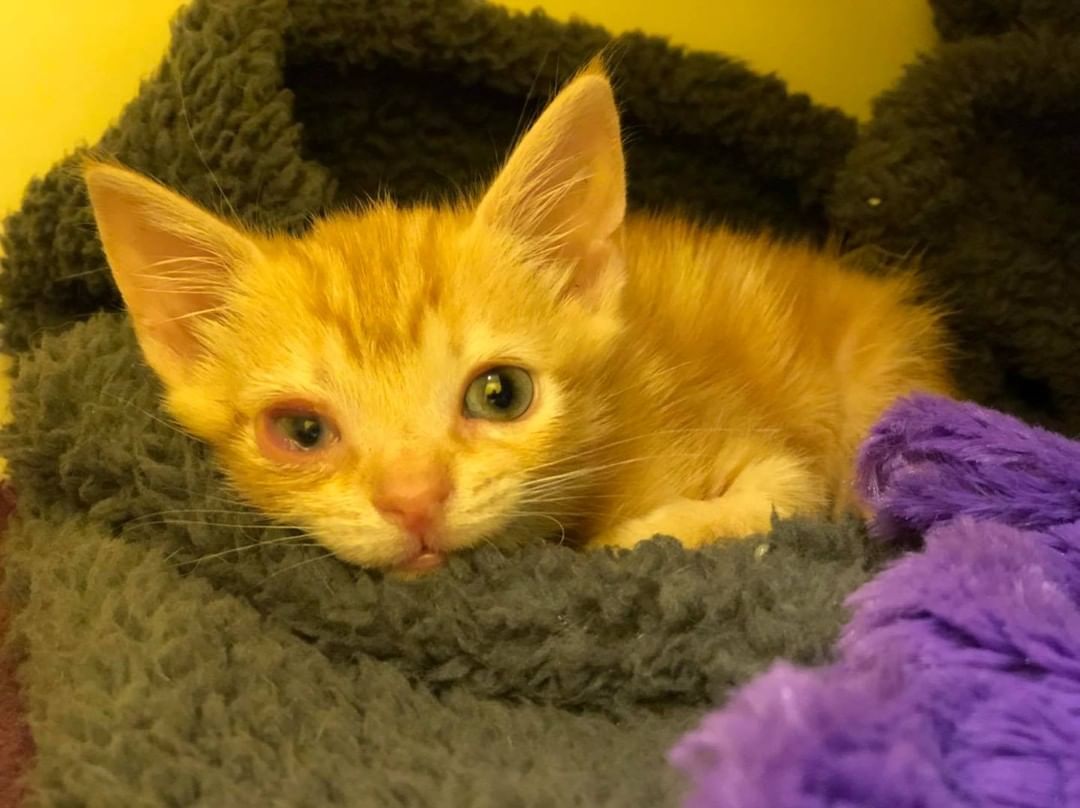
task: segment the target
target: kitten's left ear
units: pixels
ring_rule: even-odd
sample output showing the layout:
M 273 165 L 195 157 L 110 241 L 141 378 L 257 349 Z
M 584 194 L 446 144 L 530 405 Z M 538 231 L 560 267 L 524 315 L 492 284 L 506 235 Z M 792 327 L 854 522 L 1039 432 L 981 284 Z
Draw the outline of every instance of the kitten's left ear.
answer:
M 202 323 L 222 315 L 225 296 L 239 266 L 256 260 L 260 251 L 250 238 L 167 188 L 122 167 L 92 162 L 83 168 L 94 215 L 111 271 L 133 321 L 136 334 L 147 362 L 169 387 L 184 384 L 197 360 L 209 351 Z
M 478 207 L 477 220 L 530 240 L 542 254 L 549 254 L 574 265 L 569 292 L 583 296 L 601 295 L 622 284 L 622 259 L 614 239 L 625 218 L 626 200 L 625 168 L 618 114 L 610 82 L 596 62 L 559 93 L 519 143 Z

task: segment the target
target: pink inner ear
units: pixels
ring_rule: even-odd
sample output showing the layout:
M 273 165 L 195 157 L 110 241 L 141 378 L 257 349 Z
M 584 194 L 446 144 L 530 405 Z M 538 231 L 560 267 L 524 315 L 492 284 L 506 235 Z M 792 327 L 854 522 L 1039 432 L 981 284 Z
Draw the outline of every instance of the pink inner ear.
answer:
M 133 228 L 133 241 L 118 248 L 122 253 L 127 249 L 138 250 L 138 256 L 123 265 L 137 267 L 130 275 L 117 278 L 131 314 L 150 336 L 183 360 L 191 361 L 204 350 L 197 336 L 197 318 L 205 316 L 209 317 L 221 310 L 225 288 L 230 271 L 222 257 L 200 245 L 159 228 L 150 228 L 145 225 Z
M 621 225 L 625 214 L 625 170 L 618 115 L 608 79 L 596 74 L 586 74 L 572 81 L 553 101 L 515 149 L 478 208 L 478 219 L 531 240 L 545 251 L 551 251 L 577 264 L 583 260 L 592 243 L 609 240 Z
M 236 269 L 257 259 L 260 250 L 250 237 L 174 192 L 149 179 L 121 167 L 105 164 L 89 164 L 84 174 L 100 236 L 114 278 L 135 323 L 137 334 L 147 361 L 169 386 L 185 383 L 193 363 L 206 348 L 200 341 L 199 321 L 220 312 Z
M 171 298 L 168 304 L 156 306 L 133 315 L 144 331 L 146 336 L 166 347 L 176 356 L 186 362 L 192 361 L 203 352 L 204 347 L 197 336 L 195 318 L 199 316 L 208 316 L 219 310 L 217 298 L 205 293 L 173 292 L 161 296 Z
M 585 250 L 571 281 L 565 291 L 565 297 L 575 297 L 588 307 L 594 309 L 600 306 L 606 294 L 616 294 L 620 292 L 625 281 L 624 264 L 621 252 L 610 240 L 592 242 Z

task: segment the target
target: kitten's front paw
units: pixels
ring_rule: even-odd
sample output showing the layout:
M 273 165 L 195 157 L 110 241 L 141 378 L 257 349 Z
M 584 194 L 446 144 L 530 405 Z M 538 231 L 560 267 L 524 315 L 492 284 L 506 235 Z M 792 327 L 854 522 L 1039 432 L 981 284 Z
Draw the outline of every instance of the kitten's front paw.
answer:
M 641 542 L 659 535 L 674 537 L 686 548 L 697 548 L 722 538 L 739 538 L 770 529 L 772 510 L 768 503 L 755 503 L 753 508 L 736 507 L 737 503 L 730 499 L 719 498 L 711 500 L 680 499 L 664 505 L 645 515 L 625 522 L 601 534 L 588 543 L 590 547 L 611 547 L 631 549 Z
M 744 469 L 721 496 L 709 499 L 674 499 L 641 516 L 615 526 L 589 542 L 590 546 L 630 548 L 657 535 L 673 536 L 686 548 L 697 548 L 718 540 L 742 538 L 769 532 L 774 514 L 784 518 L 796 513 L 811 514 L 821 513 L 827 500 L 822 480 L 816 475 L 809 473 L 799 460 L 785 455 L 764 457 Z
M 587 547 L 591 549 L 604 547 L 630 549 L 642 542 L 650 539 L 657 535 L 672 535 L 669 531 L 652 529 L 643 524 L 644 519 L 635 519 L 608 530 L 588 542 Z

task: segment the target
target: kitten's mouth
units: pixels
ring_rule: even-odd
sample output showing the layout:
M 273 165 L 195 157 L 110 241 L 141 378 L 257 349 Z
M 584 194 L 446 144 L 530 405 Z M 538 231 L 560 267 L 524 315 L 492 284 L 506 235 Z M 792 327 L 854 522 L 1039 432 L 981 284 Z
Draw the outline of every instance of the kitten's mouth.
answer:
M 393 568 L 393 572 L 409 575 L 418 575 L 428 573 L 442 566 L 445 562 L 446 558 L 445 554 L 430 550 L 425 550 L 409 560 L 397 565 Z

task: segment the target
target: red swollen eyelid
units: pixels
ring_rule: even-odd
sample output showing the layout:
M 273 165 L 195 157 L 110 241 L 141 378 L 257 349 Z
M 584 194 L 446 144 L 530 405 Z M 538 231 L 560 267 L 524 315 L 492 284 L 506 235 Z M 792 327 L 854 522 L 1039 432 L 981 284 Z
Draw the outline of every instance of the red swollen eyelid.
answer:
M 333 420 L 310 402 L 299 400 L 290 400 L 276 403 L 262 411 L 256 419 L 255 426 L 256 445 L 265 457 L 276 462 L 293 465 L 317 459 L 329 445 L 337 441 L 340 434 Z M 299 449 L 278 427 L 274 421 L 283 417 L 306 417 L 318 418 L 329 432 L 326 446 L 309 450 Z

